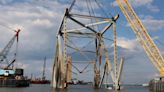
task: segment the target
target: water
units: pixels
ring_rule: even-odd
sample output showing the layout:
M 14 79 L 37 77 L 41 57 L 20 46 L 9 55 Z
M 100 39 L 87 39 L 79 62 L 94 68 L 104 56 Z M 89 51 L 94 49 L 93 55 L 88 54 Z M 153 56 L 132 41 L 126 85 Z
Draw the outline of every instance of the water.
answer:
M 75 85 L 69 86 L 69 88 L 62 90 L 56 90 L 52 89 L 49 85 L 31 85 L 30 87 L 18 88 L 14 88 L 2 87 L 0 88 L 0 92 L 114 92 L 114 91 L 106 89 L 100 88 L 102 89 L 95 89 L 90 85 Z M 122 92 L 150 92 L 149 89 L 141 86 L 124 86 L 123 90 L 119 91 Z

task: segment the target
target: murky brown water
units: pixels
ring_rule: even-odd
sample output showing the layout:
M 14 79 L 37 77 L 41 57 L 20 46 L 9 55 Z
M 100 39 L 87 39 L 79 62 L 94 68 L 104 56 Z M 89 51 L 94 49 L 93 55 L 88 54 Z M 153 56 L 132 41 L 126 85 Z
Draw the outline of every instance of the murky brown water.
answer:
M 14 88 L 2 87 L 0 88 L 0 92 L 115 92 L 112 90 L 105 89 L 103 88 L 99 89 L 95 89 L 90 85 L 73 85 L 69 86 L 69 88 L 62 90 L 55 90 L 50 87 L 50 85 L 31 85 L 30 87 L 20 88 Z M 139 86 L 124 86 L 124 88 L 119 92 L 150 92 L 148 88 L 143 87 Z

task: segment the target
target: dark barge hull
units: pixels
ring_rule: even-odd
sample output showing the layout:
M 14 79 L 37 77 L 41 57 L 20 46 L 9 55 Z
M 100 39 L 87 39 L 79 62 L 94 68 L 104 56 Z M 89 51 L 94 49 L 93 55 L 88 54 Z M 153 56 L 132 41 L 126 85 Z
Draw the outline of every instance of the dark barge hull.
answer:
M 30 80 L 22 80 L 8 79 L 6 80 L 0 79 L 0 87 L 28 87 L 30 84 Z
M 48 80 L 31 80 L 31 84 L 50 84 L 50 81 Z

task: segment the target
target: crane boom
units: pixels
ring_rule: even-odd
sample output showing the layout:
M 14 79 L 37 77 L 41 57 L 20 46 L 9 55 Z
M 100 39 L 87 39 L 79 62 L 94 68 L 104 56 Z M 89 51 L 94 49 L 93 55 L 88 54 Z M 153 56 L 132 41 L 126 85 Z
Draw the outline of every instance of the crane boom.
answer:
M 17 31 L 15 31 L 16 33 L 5 47 L 0 53 L 0 63 L 4 61 L 4 59 L 6 59 L 11 47 L 12 47 L 12 46 L 16 38 L 18 43 L 18 38 L 20 30 L 20 29 Z
M 5 69 L 8 69 L 16 60 L 15 58 L 12 62 L 7 65 Z
M 44 59 L 43 67 L 42 80 L 45 80 L 45 74 L 46 62 L 46 56 Z
M 154 65 L 158 70 L 159 71 L 161 76 L 164 76 L 164 60 L 160 51 L 150 36 L 146 29 L 137 15 L 131 5 L 128 0 L 116 0 L 120 8 L 130 25 L 133 30 L 134 31 L 139 42 L 144 49 L 149 58 Z

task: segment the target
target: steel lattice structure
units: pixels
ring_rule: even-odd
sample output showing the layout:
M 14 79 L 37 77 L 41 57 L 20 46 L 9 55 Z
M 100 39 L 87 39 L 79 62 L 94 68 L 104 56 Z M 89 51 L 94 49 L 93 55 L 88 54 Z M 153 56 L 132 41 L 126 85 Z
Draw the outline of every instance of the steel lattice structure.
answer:
M 77 14 L 70 13 L 70 9 L 66 9 L 65 12 L 63 19 L 58 32 L 57 35 L 56 47 L 55 60 L 53 68 L 53 73 L 52 86 L 55 88 L 63 88 L 67 87 L 67 84 L 70 80 L 68 78 L 73 71 L 72 72 L 72 67 L 76 68 L 79 72 L 80 73 L 84 72 L 84 71 L 88 66 L 89 64 L 93 64 L 94 68 L 94 87 L 98 88 L 102 86 L 101 85 L 104 79 L 104 75 L 109 72 L 111 73 L 112 79 L 114 83 L 114 87 L 117 89 L 121 88 L 120 87 L 120 78 L 122 70 L 123 60 L 122 58 L 120 67 L 118 67 L 117 57 L 116 30 L 116 22 L 119 17 L 119 14 L 114 17 L 110 18 L 87 15 Z M 82 41 L 86 37 L 94 40 L 94 46 L 95 50 L 93 51 L 87 51 L 95 53 L 95 59 L 90 60 L 92 61 L 87 61 L 88 65 L 81 71 L 72 64 L 74 60 L 72 62 L 72 60 L 69 54 L 68 49 L 69 48 L 73 49 L 78 52 L 82 55 L 89 60 L 89 59 L 83 52 L 85 51 L 82 51 L 75 45 L 79 43 L 73 44 L 73 42 L 71 42 L 70 37 L 83 37 L 78 41 Z M 104 41 L 105 37 L 104 36 L 106 33 L 111 28 L 113 31 L 113 38 L 112 42 L 114 45 L 114 65 L 111 64 L 109 57 L 109 52 L 106 46 Z M 95 20 L 97 20 L 93 22 L 88 24 L 84 21 L 81 19 Z M 66 22 L 71 21 L 75 23 L 75 24 L 70 25 Z M 101 72 L 101 66 L 105 67 L 104 68 L 104 74 L 102 73 Z M 69 29 L 68 30 L 68 26 L 72 26 L 74 28 Z M 95 28 L 100 25 L 104 27 L 98 28 Z M 104 62 L 103 66 L 102 62 Z M 75 26 L 78 25 L 78 27 Z M 81 20 L 78 19 L 80 18 Z

